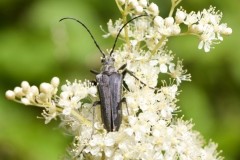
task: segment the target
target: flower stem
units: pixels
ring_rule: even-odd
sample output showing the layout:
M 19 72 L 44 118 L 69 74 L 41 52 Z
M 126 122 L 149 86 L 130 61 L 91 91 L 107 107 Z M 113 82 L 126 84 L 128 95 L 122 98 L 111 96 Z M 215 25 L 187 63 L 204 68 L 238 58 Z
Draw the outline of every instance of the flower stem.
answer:
M 128 8 L 129 1 L 127 0 L 126 0 L 125 5 L 124 11 L 122 13 L 123 24 L 127 23 Z M 129 39 L 127 25 L 124 29 L 125 39 L 126 42 L 130 49 L 130 40 Z
M 155 47 L 152 51 L 152 54 L 155 54 L 160 47 L 161 47 L 163 43 L 166 38 L 166 36 L 163 36 Z
M 124 11 L 121 6 L 118 2 L 118 0 L 115 0 L 115 1 L 120 12 L 123 13 Z
M 74 110 L 73 111 L 72 109 L 71 114 L 75 117 L 81 122 L 85 125 L 88 126 L 92 126 L 92 122 L 91 122 L 85 118 L 81 115 L 79 114 Z
M 182 0 L 171 0 L 172 4 L 169 14 L 169 17 L 172 17 L 174 11 L 177 6 Z

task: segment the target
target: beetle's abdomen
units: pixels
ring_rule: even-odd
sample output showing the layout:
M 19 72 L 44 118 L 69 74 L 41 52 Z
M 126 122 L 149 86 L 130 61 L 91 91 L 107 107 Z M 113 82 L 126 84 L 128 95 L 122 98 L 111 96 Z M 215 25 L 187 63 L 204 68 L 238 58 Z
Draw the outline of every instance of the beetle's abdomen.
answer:
M 122 75 L 116 72 L 113 72 L 113 73 L 109 75 L 105 74 L 102 73 L 97 75 L 96 77 L 98 84 L 98 90 L 100 99 L 101 107 L 101 112 L 102 120 L 104 124 L 104 126 L 108 132 L 114 131 L 118 131 L 119 128 L 121 124 L 122 116 L 121 107 L 120 100 L 121 102 L 122 82 Z

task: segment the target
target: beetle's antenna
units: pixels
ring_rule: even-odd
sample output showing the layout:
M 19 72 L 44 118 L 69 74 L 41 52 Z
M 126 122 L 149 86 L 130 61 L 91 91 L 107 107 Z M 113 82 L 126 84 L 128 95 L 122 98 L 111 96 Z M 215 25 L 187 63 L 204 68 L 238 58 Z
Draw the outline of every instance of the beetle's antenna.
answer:
M 85 24 L 80 21 L 80 20 L 70 17 L 66 17 L 59 20 L 59 22 L 60 22 L 66 19 L 70 19 L 75 21 L 81 24 L 87 31 L 90 35 L 94 42 L 96 46 L 99 50 L 100 52 L 103 56 L 104 58 L 105 56 L 105 54 L 104 53 L 99 46 L 92 34 Z
M 134 20 L 135 19 L 145 16 L 149 16 L 147 15 L 142 15 L 135 17 L 126 22 L 120 29 L 116 37 L 112 48 L 110 52 L 110 56 L 111 56 L 115 48 L 116 44 L 121 32 L 127 24 Z

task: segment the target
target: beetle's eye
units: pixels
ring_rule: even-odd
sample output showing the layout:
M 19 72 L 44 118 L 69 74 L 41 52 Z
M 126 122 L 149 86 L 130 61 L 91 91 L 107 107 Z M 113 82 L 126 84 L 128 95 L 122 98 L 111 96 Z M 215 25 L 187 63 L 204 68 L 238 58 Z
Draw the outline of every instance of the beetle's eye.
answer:
M 101 63 L 104 63 L 105 61 L 104 57 L 102 60 L 101 58 Z

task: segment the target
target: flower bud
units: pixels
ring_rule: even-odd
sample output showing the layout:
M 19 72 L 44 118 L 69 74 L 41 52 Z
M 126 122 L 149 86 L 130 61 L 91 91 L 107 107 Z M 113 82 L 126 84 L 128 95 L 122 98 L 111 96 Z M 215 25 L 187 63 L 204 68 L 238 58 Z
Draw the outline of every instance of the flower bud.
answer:
M 149 10 L 153 15 L 157 16 L 159 14 L 159 10 L 158 7 L 155 3 L 151 3 L 149 6 Z
M 22 88 L 18 87 L 16 87 L 14 88 L 15 96 L 19 98 L 20 98 L 24 95 L 22 91 Z
M 15 98 L 15 92 L 11 91 L 13 90 L 8 90 L 5 94 L 6 98 L 10 100 L 14 100 Z
M 139 5 L 135 7 L 136 12 L 140 14 L 141 13 L 143 12 L 143 7 Z
M 30 87 L 29 83 L 27 81 L 23 81 L 21 84 L 22 89 L 23 93 L 27 93 L 29 91 Z
M 175 18 L 177 23 L 182 23 L 184 21 L 186 17 L 186 13 L 180 10 L 179 9 L 176 13 L 176 17 Z
M 232 29 L 228 27 L 229 28 L 225 28 L 222 32 L 222 34 L 227 35 L 233 34 L 232 33 Z
M 139 5 L 143 6 L 141 7 L 146 7 L 147 5 L 147 0 L 139 0 Z
M 51 80 L 51 85 L 56 88 L 57 88 L 60 83 L 60 79 L 57 77 L 53 77 Z
M 135 8 L 139 5 L 138 4 L 137 0 L 129 0 L 129 4 L 134 8 Z
M 160 16 L 156 16 L 154 19 L 154 24 L 160 26 L 162 26 L 164 23 L 164 21 L 162 17 Z
M 39 95 L 39 89 L 35 86 L 31 86 L 30 91 L 31 89 L 31 91 L 34 96 Z
M 29 105 L 30 103 L 29 99 L 25 98 L 22 98 L 21 101 L 24 105 Z
M 174 24 L 174 20 L 173 17 L 168 17 L 164 19 L 165 25 L 168 26 L 172 26 Z
M 53 86 L 51 84 L 47 83 L 44 83 L 40 84 L 40 92 L 48 94 L 48 93 L 52 93 L 53 89 Z

